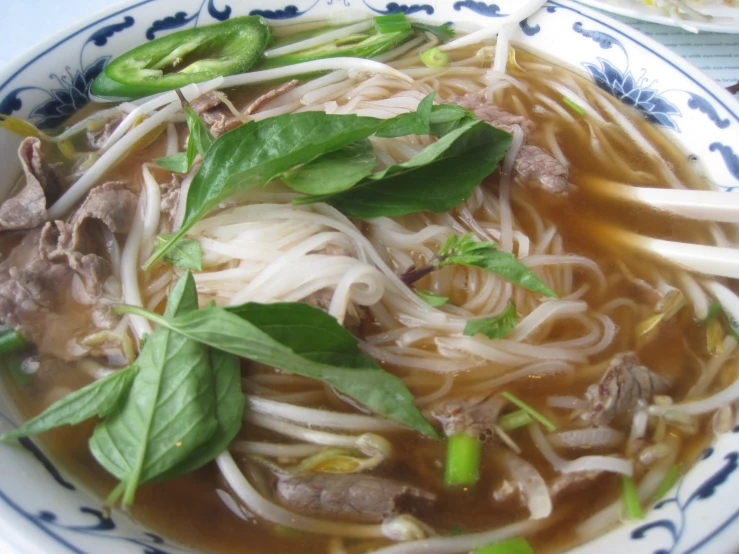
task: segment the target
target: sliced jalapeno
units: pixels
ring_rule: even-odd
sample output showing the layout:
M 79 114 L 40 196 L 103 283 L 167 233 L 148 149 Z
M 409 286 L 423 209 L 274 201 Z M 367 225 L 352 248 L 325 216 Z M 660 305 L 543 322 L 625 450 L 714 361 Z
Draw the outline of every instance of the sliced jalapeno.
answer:
M 92 91 L 95 95 L 135 98 L 179 88 L 189 84 L 208 80 L 213 78 L 246 72 L 261 56 L 272 40 L 271 30 L 260 16 L 245 16 L 212 25 L 177 32 L 153 40 L 132 50 L 113 60 L 93 82 Z

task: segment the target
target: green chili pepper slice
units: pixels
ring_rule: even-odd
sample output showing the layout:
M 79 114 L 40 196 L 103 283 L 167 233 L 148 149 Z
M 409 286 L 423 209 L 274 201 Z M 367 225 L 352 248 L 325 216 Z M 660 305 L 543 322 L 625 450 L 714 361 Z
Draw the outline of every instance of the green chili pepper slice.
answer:
M 261 56 L 272 40 L 271 30 L 260 16 L 245 16 L 212 25 L 185 30 L 161 37 L 133 49 L 112 61 L 93 82 L 92 91 L 95 95 L 128 98 L 136 98 L 179 88 L 189 84 L 208 80 L 217 77 L 247 72 Z

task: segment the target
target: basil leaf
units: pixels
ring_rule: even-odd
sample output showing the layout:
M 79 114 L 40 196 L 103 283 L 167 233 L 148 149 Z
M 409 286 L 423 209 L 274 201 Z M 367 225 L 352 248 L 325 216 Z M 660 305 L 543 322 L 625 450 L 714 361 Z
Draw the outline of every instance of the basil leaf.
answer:
M 416 295 L 428 304 L 433 307 L 437 307 L 441 306 L 445 304 L 449 301 L 448 297 L 441 296 L 434 293 L 430 291 L 416 290 Z
M 218 425 L 215 415 L 214 381 L 206 349 L 202 344 L 170 330 L 165 326 L 159 326 L 147 340 L 136 362 L 138 372 L 126 398 L 108 417 L 97 425 L 90 440 L 90 450 L 102 466 L 122 482 L 115 492 L 124 492 L 123 505 L 131 505 L 138 484 L 154 479 L 182 463 L 212 437 Z M 170 292 L 165 315 L 173 317 L 186 317 L 197 304 L 197 295 L 192 275 L 188 273 Z
M 305 163 L 320 155 L 343 147 L 371 135 L 383 124 L 382 120 L 352 115 L 331 115 L 319 112 L 307 112 L 295 114 L 287 114 L 258 121 L 250 121 L 219 137 L 208 151 L 200 168 L 189 188 L 186 199 L 184 219 L 180 230 L 167 244 L 157 250 L 145 264 L 147 269 L 157 260 L 203 216 L 220 202 L 241 190 L 260 184 L 265 184 L 277 176 L 297 165 Z
M 188 155 L 184 152 L 178 152 L 169 156 L 154 159 L 154 162 L 161 167 L 167 170 L 177 173 L 187 173 L 191 165 L 191 161 L 188 159 Z
M 468 320 L 462 334 L 470 336 L 480 333 L 491 339 L 498 339 L 504 337 L 515 328 L 518 320 L 518 316 L 514 302 L 510 300 L 506 308 L 499 314 L 493 316 Z
M 509 281 L 533 292 L 554 298 L 558 298 L 556 294 L 530 269 L 510 253 L 498 250 L 493 243 L 476 241 L 471 233 L 463 236 L 451 235 L 437 254 L 436 268 L 440 268 L 447 265 L 461 265 L 481 268 L 500 276 Z
M 191 142 L 195 149 L 201 156 L 205 156 L 215 140 L 209 129 L 190 105 L 185 105 L 184 111 L 190 132 L 190 136 L 188 140 L 188 156 Z
M 436 93 L 432 92 L 421 101 L 416 112 L 404 113 L 387 120 L 385 124 L 377 131 L 376 136 L 384 138 L 393 138 L 412 134 L 421 135 L 430 134 L 439 138 L 469 122 L 477 120 L 472 112 L 461 106 L 454 104 L 444 104 L 432 105 Z
M 215 348 L 267 365 L 327 383 L 376 413 L 433 437 L 438 437 L 437 433 L 413 403 L 413 397 L 401 380 L 377 366 L 374 361 L 358 349 L 356 339 L 333 318 L 319 309 L 300 303 L 288 303 L 261 305 L 253 303 L 231 308 L 208 307 L 173 318 L 162 317 L 137 307 L 127 306 L 117 309 L 121 313 L 132 313 L 144 316 L 158 324 Z
M 353 188 L 331 196 L 314 197 L 314 201 L 324 201 L 334 206 L 349 217 L 366 218 L 404 215 L 420 211 L 439 213 L 446 212 L 468 198 L 474 188 L 496 168 L 512 141 L 512 136 L 482 121 L 468 123 L 446 135 L 420 152 L 405 163 L 394 165 L 366 179 Z
M 464 125 L 477 119 L 473 112 L 459 105 L 448 103 L 433 106 L 430 118 L 430 126 L 432 134 L 437 137 L 442 137 Z
M 331 152 L 326 153 L 299 167 L 283 174 L 282 179 L 290 188 L 299 192 L 310 195 L 316 195 L 336 193 L 350 188 L 367 176 L 371 174 L 376 164 L 376 158 L 369 140 L 363 139 Z
M 191 472 L 201 467 L 214 459 L 225 450 L 237 434 L 241 427 L 245 401 L 245 397 L 242 390 L 240 364 L 238 357 L 220 350 L 210 349 L 209 353 L 210 363 L 214 376 L 217 427 L 212 436 L 185 460 L 165 473 L 157 476 L 156 480 L 163 480 Z
M 183 237 L 176 242 L 173 247 L 164 254 L 164 259 L 172 265 L 180 268 L 202 271 L 202 249 L 200 243 L 197 241 Z M 164 234 L 158 236 L 156 240 L 156 248 L 160 248 L 170 240 L 174 236 L 170 234 Z
M 64 425 L 74 425 L 95 416 L 103 417 L 111 413 L 127 393 L 136 374 L 137 369 L 135 365 L 120 370 L 102 379 L 93 382 L 84 387 L 65 396 L 53 404 L 40 414 L 19 427 L 0 436 L 0 440 L 8 440 L 36 434 Z

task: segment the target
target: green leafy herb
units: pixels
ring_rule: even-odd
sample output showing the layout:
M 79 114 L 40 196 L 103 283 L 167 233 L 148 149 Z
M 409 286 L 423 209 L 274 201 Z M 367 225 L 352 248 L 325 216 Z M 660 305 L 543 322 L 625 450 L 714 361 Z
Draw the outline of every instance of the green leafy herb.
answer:
M 556 430 L 557 426 L 545 416 L 526 403 L 509 392 L 503 392 L 502 396 L 520 408 L 531 416 L 535 420 L 541 423 L 544 427 L 550 431 Z
M 7 354 L 21 350 L 27 346 L 27 342 L 26 341 L 18 330 L 9 330 L 4 332 L 0 333 L 0 354 Z
M 413 21 L 412 26 L 414 30 L 422 32 L 430 33 L 436 36 L 442 43 L 454 38 L 455 32 L 451 26 L 447 24 L 437 26 Z
M 111 413 L 127 393 L 130 387 L 137 370 L 135 365 L 120 370 L 102 379 L 95 381 L 84 387 L 63 397 L 40 414 L 19 427 L 0 436 L 0 440 L 8 440 L 40 433 L 64 425 L 74 425 L 95 416 L 103 417 Z
M 452 235 L 438 253 L 439 267 L 456 264 L 481 268 L 498 275 L 516 284 L 534 292 L 550 297 L 557 298 L 556 294 L 532 271 L 522 263 L 511 253 L 500 251 L 491 242 L 475 242 L 472 234 L 462 236 Z
M 293 373 L 325 382 L 378 414 L 434 437 L 439 436 L 413 403 L 413 397 L 401 380 L 378 367 L 374 361 L 359 350 L 356 338 L 330 316 L 322 311 L 302 303 L 260 304 L 251 303 L 228 309 L 212 306 L 172 318 L 162 317 L 137 307 L 125 306 L 118 309 L 119 313 L 132 313 L 144 316 L 164 327 L 220 350 Z
M 415 290 L 416 294 L 425 302 L 433 307 L 437 307 L 441 306 L 445 304 L 449 301 L 448 297 L 441 296 L 429 291 Z
M 446 212 L 467 198 L 475 187 L 495 169 L 510 145 L 512 136 L 482 121 L 472 121 L 450 132 L 423 150 L 406 162 L 392 166 L 367 178 L 351 189 L 335 195 L 313 197 L 314 201 L 328 202 L 349 217 L 370 218 L 385 216 L 398 216 L 421 211 L 439 213 Z
M 534 421 L 527 411 L 521 409 L 510 413 L 505 414 L 499 417 L 497 424 L 502 430 L 508 432 L 528 425 Z
M 573 111 L 579 115 L 583 117 L 586 113 L 584 109 L 578 104 L 574 101 L 566 97 L 562 97 L 562 102 Z
M 407 19 L 403 12 L 396 13 L 379 16 L 374 17 L 374 21 L 375 27 L 378 32 L 383 34 L 388 33 L 392 33 L 400 31 L 411 31 L 411 24 Z
M 164 254 L 164 259 L 172 265 L 180 268 L 202 271 L 202 249 L 199 242 L 188 238 L 182 237 Z M 174 235 L 168 234 L 157 236 L 156 244 L 156 248 L 161 248 L 171 240 Z
M 534 554 L 534 550 L 525 539 L 519 537 L 515 538 L 509 539 L 493 544 L 475 549 L 472 554 Z
M 654 501 L 656 502 L 662 499 L 672 488 L 678 480 L 680 473 L 680 466 L 675 463 L 669 470 L 658 486 L 654 494 Z
M 641 519 L 644 517 L 633 478 L 629 476 L 622 475 L 621 478 L 622 498 L 624 507 L 624 514 L 625 518 L 630 520 Z
M 203 216 L 222 201 L 238 192 L 259 184 L 265 184 L 295 166 L 305 163 L 322 154 L 339 149 L 371 135 L 384 124 L 382 120 L 352 115 L 330 115 L 319 112 L 307 112 L 295 114 L 287 114 L 258 121 L 250 121 L 223 135 L 216 140 L 208 151 L 201 166 L 188 189 L 183 222 L 179 232 L 166 244 L 157 250 L 144 266 L 148 268 L 157 260 Z
M 215 431 L 207 441 L 199 446 L 188 458 L 165 473 L 158 476 L 157 480 L 166 479 L 191 472 L 201 467 L 212 460 L 225 450 L 240 430 L 245 402 L 245 398 L 241 386 L 241 378 L 240 363 L 238 357 L 228 353 L 211 349 L 209 353 L 210 364 L 214 375 L 214 382 L 217 425 Z
M 479 470 L 481 454 L 481 444 L 478 438 L 469 436 L 467 433 L 462 432 L 451 436 L 448 440 L 446 455 L 445 474 L 444 480 L 445 484 L 450 486 L 461 485 L 471 485 L 477 482 L 479 478 Z
M 492 242 L 476 242 L 473 233 L 461 236 L 452 235 L 429 263 L 420 268 L 412 267 L 401 276 L 402 281 L 409 285 L 432 272 L 447 265 L 461 265 L 481 268 L 486 270 L 527 289 L 546 296 L 557 298 L 557 296 L 539 277 L 512 254 L 498 250 Z
M 123 505 L 132 505 L 138 484 L 152 480 L 181 464 L 214 434 L 218 425 L 215 415 L 214 381 L 209 362 L 207 349 L 200 343 L 172 331 L 165 326 L 159 326 L 148 339 L 137 360 L 138 372 L 126 398 L 109 416 L 97 425 L 90 440 L 90 450 L 102 466 L 121 481 L 121 485 L 111 494 L 108 501 L 115 502 L 123 493 Z M 188 273 L 170 292 L 166 315 L 182 317 L 198 303 L 193 277 Z
M 161 167 L 175 173 L 187 173 L 190 168 L 190 164 L 188 160 L 188 156 L 186 152 L 177 152 L 177 153 L 164 157 L 154 159 L 154 162 Z
M 430 68 L 441 68 L 449 65 L 449 58 L 447 54 L 436 47 L 421 52 L 420 58 L 422 63 Z
M 184 111 L 190 134 L 188 142 L 188 149 L 191 142 L 194 148 L 201 156 L 205 156 L 215 140 L 208 128 L 195 111 L 187 102 L 184 106 Z
M 353 186 L 364 178 L 371 174 L 376 164 L 376 160 L 370 140 L 364 139 L 324 154 L 305 164 L 283 174 L 282 179 L 290 188 L 307 195 L 316 195 L 331 194 L 343 191 Z
M 463 331 L 464 335 L 472 336 L 478 333 L 483 334 L 491 339 L 497 339 L 505 337 L 511 331 L 515 328 L 518 320 L 518 315 L 514 301 L 510 299 L 506 308 L 499 314 L 493 316 L 468 320 Z

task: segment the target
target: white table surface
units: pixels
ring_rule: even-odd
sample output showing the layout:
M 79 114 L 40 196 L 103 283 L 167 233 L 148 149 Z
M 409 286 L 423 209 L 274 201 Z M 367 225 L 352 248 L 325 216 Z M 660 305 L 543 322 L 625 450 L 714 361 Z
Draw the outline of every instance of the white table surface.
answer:
M 116 4 L 120 4 L 121 0 L 0 0 L 2 4 L 2 18 L 0 18 L 0 69 L 8 64 L 34 46 L 71 26 L 76 22 Z M 685 35 L 686 39 L 679 50 L 681 54 L 691 59 L 691 61 L 710 75 L 715 71 L 710 62 L 702 63 L 702 59 L 683 49 L 686 42 L 694 41 L 698 38 L 679 30 L 652 24 L 642 24 L 636 26 L 660 42 L 667 42 L 666 36 L 673 42 L 676 36 Z M 729 69 L 733 80 L 739 82 L 739 47 L 736 51 L 736 63 L 720 68 L 724 70 Z M 17 554 L 3 542 L 0 536 L 0 554 Z M 719 42 L 716 35 L 698 35 L 709 39 L 700 42 Z M 734 36 L 722 35 L 726 39 L 734 42 Z M 700 56 L 712 56 L 704 52 Z M 721 78 L 722 85 L 726 78 Z M 717 73 L 714 78 L 720 79 Z

